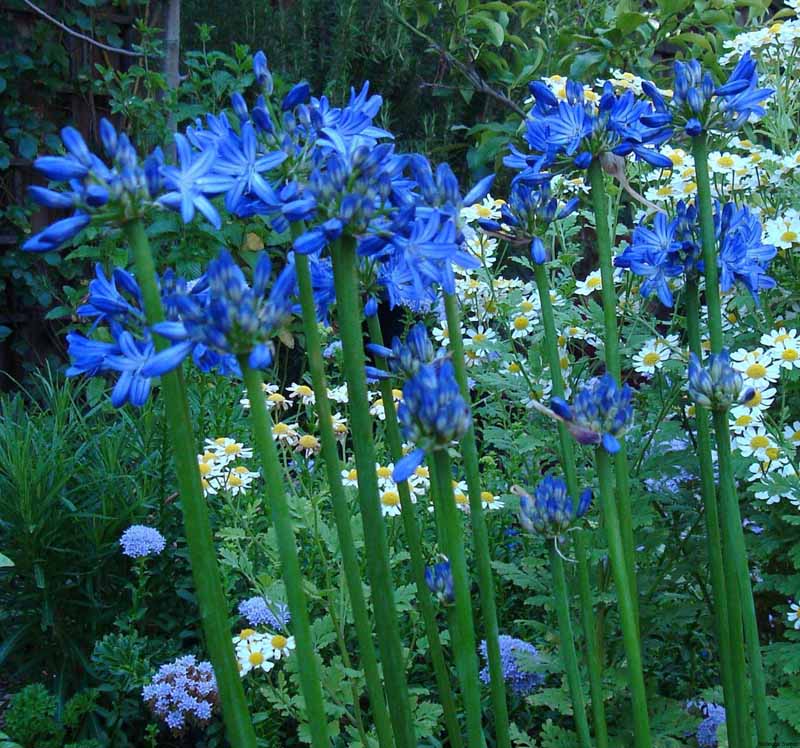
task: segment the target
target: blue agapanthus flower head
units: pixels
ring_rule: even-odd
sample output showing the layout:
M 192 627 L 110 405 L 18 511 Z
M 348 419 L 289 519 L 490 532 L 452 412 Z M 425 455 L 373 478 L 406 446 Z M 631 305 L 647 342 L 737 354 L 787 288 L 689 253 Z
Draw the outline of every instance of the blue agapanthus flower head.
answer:
M 438 600 L 443 605 L 452 605 L 455 601 L 454 584 L 451 567 L 449 560 L 446 559 L 430 566 L 427 566 L 425 570 L 425 580 L 427 585 L 431 592 Z
M 247 620 L 249 626 L 254 628 L 260 626 L 267 626 L 275 630 L 282 630 L 286 628 L 292 618 L 287 604 L 275 602 L 261 595 L 256 595 L 240 602 L 238 609 L 241 616 Z
M 560 201 L 552 195 L 550 184 L 548 181 L 532 184 L 516 180 L 512 185 L 508 200 L 500 207 L 501 215 L 499 219 L 480 219 L 479 224 L 484 231 L 517 245 L 529 245 L 532 258 L 538 265 L 547 261 L 547 255 L 541 237 L 553 221 L 564 219 L 576 209 L 580 198 L 574 197 L 565 202 Z
M 503 677 L 513 693 L 517 696 L 522 697 L 529 695 L 538 689 L 545 682 L 544 674 L 538 670 L 541 662 L 537 649 L 531 644 L 520 639 L 506 635 L 498 636 Z M 483 640 L 480 646 L 481 655 L 487 664 L 480 672 L 481 681 L 489 685 L 491 679 L 488 661 L 488 651 L 487 642 Z
M 755 392 L 752 388 L 744 389 L 744 383 L 741 373 L 731 366 L 728 348 L 723 348 L 718 354 L 709 354 L 705 367 L 694 353 L 690 354 L 688 373 L 688 391 L 697 404 L 710 409 L 724 411 L 736 403 L 749 401 Z
M 97 216 L 119 223 L 139 217 L 160 191 L 162 154 L 157 150 L 141 164 L 134 146 L 123 132 L 118 134 L 109 121 L 104 119 L 100 122 L 100 135 L 108 160 L 108 164 L 89 149 L 81 134 L 73 127 L 64 127 L 60 134 L 67 154 L 60 156 L 41 156 L 35 160 L 34 167 L 52 182 L 63 184 L 61 191 L 34 185 L 29 190 L 30 197 L 39 204 L 52 209 L 74 210 L 72 216 L 57 221 L 39 233 L 29 238 L 22 246 L 23 250 L 41 252 L 56 249 L 74 237 Z
M 421 366 L 432 363 L 436 357 L 436 351 L 429 337 L 424 323 L 418 322 L 410 328 L 404 341 L 397 336 L 393 337 L 391 348 L 375 344 L 369 344 L 367 347 L 370 352 L 377 356 L 385 359 L 391 372 L 406 377 L 410 377 L 416 374 Z
M 153 327 L 154 331 L 173 341 L 187 353 L 186 343 L 202 345 L 220 355 L 245 356 L 251 369 L 267 368 L 272 362 L 272 341 L 279 333 L 292 312 L 292 298 L 295 287 L 295 272 L 293 264 L 287 264 L 270 287 L 272 264 L 266 252 L 260 254 L 254 269 L 252 285 L 248 283 L 242 270 L 227 250 L 222 250 L 216 259 L 210 263 L 207 273 L 208 293 L 200 297 L 184 293 L 174 295 L 169 301 L 178 311 L 179 319 L 158 324 Z M 145 369 L 146 373 L 154 371 L 152 366 Z M 157 373 L 164 373 L 163 366 Z
M 597 103 L 585 100 L 583 86 L 573 80 L 566 83 L 566 100 L 559 100 L 544 82 L 533 82 L 530 87 L 534 98 L 534 105 L 526 121 L 525 139 L 531 152 L 526 154 L 512 148 L 511 154 L 504 159 L 505 165 L 520 172 L 514 179 L 532 184 L 539 184 L 548 179 L 548 173 L 575 169 L 584 170 L 594 161 L 608 154 L 624 157 L 631 154 L 659 168 L 672 168 L 669 159 L 658 152 L 657 148 L 669 135 L 669 130 L 659 125 L 645 124 L 644 117 L 653 113 L 653 107 L 647 102 L 637 99 L 631 91 L 616 94 L 611 83 L 607 82 Z
M 471 413 L 468 405 L 462 396 L 450 361 L 423 364 L 412 377 L 408 379 L 403 388 L 403 399 L 400 404 L 398 415 L 404 438 L 414 444 L 417 448 L 397 462 L 393 474 L 394 481 L 400 482 L 407 479 L 421 463 L 427 451 L 446 447 L 453 441 L 464 435 L 471 425 Z
M 131 558 L 141 558 L 160 554 L 164 550 L 166 543 L 164 536 L 154 528 L 137 524 L 129 527 L 124 531 L 119 541 L 123 554 Z
M 149 683 L 142 690 L 142 698 L 156 716 L 162 720 L 172 730 L 179 733 L 192 726 L 205 726 L 210 722 L 214 711 L 219 702 L 217 684 L 211 663 L 207 661 L 199 661 L 192 655 L 187 655 L 161 666 Z
M 663 125 L 667 123 L 684 131 L 690 137 L 697 136 L 705 132 L 732 132 L 741 128 L 753 115 L 761 117 L 764 113 L 762 103 L 774 93 L 773 89 L 759 87 L 756 64 L 748 50 L 741 58 L 725 84 L 718 86 L 709 72 L 704 71 L 697 60 L 675 61 L 673 95 L 670 99 L 666 99 L 651 82 L 643 82 L 642 89 L 653 103 L 654 113 L 645 117 L 645 122 L 652 125 Z
M 576 503 L 568 492 L 566 484 L 562 479 L 547 475 L 537 486 L 532 495 L 519 486 L 513 486 L 512 491 L 520 497 L 519 520 L 525 530 L 550 537 L 556 537 L 567 530 L 575 521 L 585 515 L 592 503 L 592 490 L 587 488 L 581 494 Z
M 563 420 L 573 436 L 582 444 L 601 444 L 606 451 L 613 454 L 620 450 L 619 438 L 623 436 L 633 419 L 632 390 L 627 384 L 619 386 L 611 374 L 607 373 L 602 376 L 590 379 L 581 386 L 571 405 L 561 398 L 555 397 L 551 400 L 551 408 L 556 415 Z

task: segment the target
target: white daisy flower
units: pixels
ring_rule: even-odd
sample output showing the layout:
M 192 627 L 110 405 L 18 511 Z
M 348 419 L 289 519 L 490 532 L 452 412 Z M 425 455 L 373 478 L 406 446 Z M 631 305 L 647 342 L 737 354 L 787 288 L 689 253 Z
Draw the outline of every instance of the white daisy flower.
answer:
M 358 482 L 357 471 L 354 467 L 350 469 L 343 469 L 341 472 L 342 484 L 345 486 L 358 487 Z
M 602 283 L 601 272 L 599 269 L 592 272 L 583 280 L 577 281 L 575 291 L 576 294 L 584 296 L 588 296 L 594 292 L 602 290 Z
M 735 444 L 737 448 L 743 456 L 748 457 L 752 456 L 760 460 L 768 458 L 767 450 L 771 447 L 778 448 L 771 437 L 763 426 L 759 425 L 745 429 L 743 433 L 735 438 Z
M 796 447 L 800 447 L 800 421 L 794 421 L 793 423 L 784 425 L 783 434 L 784 439 Z
M 272 426 L 272 437 L 277 441 L 292 447 L 296 445 L 300 437 L 298 431 L 298 427 L 294 424 L 290 424 L 278 421 Z
M 633 362 L 635 371 L 649 376 L 654 374 L 656 370 L 662 368 L 663 364 L 670 359 L 670 349 L 660 344 L 655 340 L 651 340 L 645 344 L 642 348 L 633 358 Z
M 730 354 L 733 368 L 741 372 L 747 381 L 746 384 L 751 383 L 755 386 L 776 382 L 780 376 L 780 365 L 774 361 L 770 352 L 758 347 L 752 351 L 740 349 Z
M 233 638 L 238 668 L 241 676 L 243 677 L 253 670 L 260 670 L 267 673 L 274 667 L 273 656 L 273 651 L 267 636 L 250 629 L 243 629 L 238 636 Z
M 304 405 L 312 405 L 315 401 L 315 396 L 312 388 L 307 385 L 300 383 L 294 383 L 289 386 L 287 390 L 290 396 L 294 400 L 299 401 Z
M 304 434 L 299 437 L 295 446 L 295 450 L 303 453 L 306 458 L 308 458 L 316 454 L 320 451 L 321 447 L 320 443 L 317 437 L 310 434 Z
M 346 404 L 348 401 L 348 392 L 346 383 L 337 387 L 328 389 L 328 397 L 335 402 L 342 404 Z
M 501 500 L 491 492 L 485 490 L 481 492 L 482 508 L 486 511 L 492 511 L 501 509 L 505 506 L 502 500 Z
M 800 605 L 797 603 L 790 603 L 790 610 L 787 615 L 787 620 L 793 624 L 793 628 L 800 631 Z
M 276 634 L 267 639 L 272 650 L 272 656 L 275 661 L 288 657 L 295 648 L 296 647 L 295 640 L 293 636 L 286 637 L 280 634 Z
M 497 337 L 495 331 L 482 325 L 468 329 L 466 335 L 465 345 L 470 347 L 477 351 L 483 353 L 488 351 L 488 347 Z
M 796 368 L 800 368 L 800 341 L 793 338 L 787 338 L 772 349 L 773 359 L 781 368 L 789 370 Z
M 395 489 L 388 489 L 380 491 L 380 500 L 382 516 L 398 516 L 401 512 L 401 506 L 399 492 Z

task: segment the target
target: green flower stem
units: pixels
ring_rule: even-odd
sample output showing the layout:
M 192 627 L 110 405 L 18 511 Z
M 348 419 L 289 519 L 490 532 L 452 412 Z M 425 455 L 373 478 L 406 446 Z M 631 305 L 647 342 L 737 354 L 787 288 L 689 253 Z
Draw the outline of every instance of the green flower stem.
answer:
M 239 361 L 250 404 L 253 434 L 258 451 L 277 540 L 278 548 L 297 648 L 297 664 L 312 746 L 319 748 L 330 746 L 320 678 L 310 628 L 306 597 L 303 584 L 291 515 L 284 489 L 285 478 L 272 434 L 272 425 L 262 388 L 263 379 L 259 372 L 250 368 L 247 363 L 247 356 L 240 356 Z
M 484 623 L 490 681 L 491 698 L 497 748 L 510 748 L 509 717 L 499 644 L 499 630 L 491 562 L 491 555 L 481 496 L 481 485 L 478 454 L 474 426 L 470 427 L 461 442 L 461 452 L 468 490 L 474 557 L 477 569 L 482 618 Z M 444 293 L 444 299 L 450 346 L 453 352 L 453 366 L 462 395 L 469 404 L 470 398 L 464 354 L 464 346 L 461 328 L 458 300 L 455 295 Z
M 436 485 L 434 493 L 436 519 L 443 546 L 443 551 L 449 560 L 454 584 L 455 606 L 451 629 L 453 649 L 460 681 L 467 729 L 467 742 L 470 748 L 484 748 L 485 742 L 482 725 L 480 686 L 469 577 L 467 572 L 463 526 L 459 520 L 453 489 L 450 459 L 446 449 L 436 449 L 430 455 L 430 462 L 434 468 L 431 476 Z
M 351 427 L 358 479 L 358 493 L 366 544 L 366 559 L 380 652 L 396 745 L 400 748 L 416 748 L 417 744 L 411 711 L 390 566 L 386 533 L 378 498 L 379 494 L 375 469 L 376 457 L 365 375 L 358 269 L 354 241 L 348 238 L 336 242 L 332 248 L 332 254 L 339 327 L 342 343 L 345 378 L 348 386 Z
M 746 679 L 744 668 L 744 647 L 739 606 L 735 605 L 737 612 L 732 618 L 726 587 L 726 578 L 723 561 L 717 497 L 712 458 L 712 447 L 708 413 L 706 409 L 696 405 L 695 417 L 701 482 L 715 612 L 715 620 L 720 653 L 721 677 L 726 708 L 726 719 L 731 748 L 748 745 L 751 731 L 749 724 L 749 711 L 743 707 L 747 702 L 745 693 Z M 698 286 L 696 278 L 688 278 L 685 285 L 687 327 L 690 350 L 698 356 L 702 356 Z M 733 627 L 738 631 L 738 639 L 730 633 Z M 738 604 L 738 593 L 734 601 Z
M 730 455 L 730 437 L 727 414 L 714 412 L 713 416 L 719 464 L 721 508 L 723 520 L 722 527 L 726 549 L 732 565 L 728 572 L 736 577 L 742 611 L 744 632 L 750 664 L 751 691 L 759 746 L 766 746 L 771 738 L 766 697 L 766 691 L 758 629 L 738 500 Z M 692 152 L 695 160 L 696 178 L 698 187 L 697 200 L 702 242 L 709 332 L 712 352 L 717 353 L 723 348 L 722 320 L 718 273 L 718 262 L 708 164 L 708 146 L 706 134 L 692 138 Z
M 579 591 L 583 626 L 588 660 L 594 725 L 597 748 L 608 748 L 608 739 L 602 679 L 602 663 L 599 651 L 586 545 L 585 532 L 581 529 L 572 533 L 578 569 Z M 549 281 L 545 265 L 536 265 L 534 269 L 537 288 L 539 293 L 544 334 L 544 346 L 550 369 L 553 395 L 564 398 L 565 389 L 560 367 L 556 327 L 550 294 Z M 579 490 L 573 438 L 560 420 L 557 425 L 560 445 L 560 455 L 568 489 L 574 501 L 579 501 Z
M 319 424 L 322 457 L 325 463 L 345 576 L 350 597 L 360 654 L 380 747 L 389 748 L 394 745 L 390 720 L 378 666 L 377 657 L 362 584 L 362 576 L 352 534 L 350 509 L 341 480 L 341 467 L 336 438 L 334 434 L 318 325 L 317 321 L 308 256 L 295 254 L 295 263 L 301 303 L 307 355 L 315 397 L 315 407 Z
M 756 728 L 757 743 L 760 748 L 772 745 L 766 697 L 766 688 L 755 608 L 740 511 L 732 467 L 728 413 L 714 411 L 713 416 L 719 464 L 723 526 L 725 541 L 733 566 L 732 573 L 737 585 L 749 661 L 750 681 Z M 750 736 L 745 736 L 748 745 Z
M 599 160 L 595 157 L 589 169 L 592 202 L 596 228 L 596 237 L 602 284 L 601 292 L 605 327 L 604 346 L 606 368 L 621 386 L 621 362 L 619 350 L 619 334 L 616 312 L 617 299 L 613 281 L 612 246 L 608 223 L 609 212 L 603 170 Z M 628 578 L 631 584 L 631 593 L 638 627 L 638 598 L 635 567 L 635 556 L 626 444 L 623 442 L 619 451 L 615 456 L 615 471 L 620 523 Z
M 228 617 L 228 607 L 224 595 L 208 511 L 197 466 L 196 445 L 191 423 L 186 389 L 181 368 L 161 377 L 166 417 L 175 462 L 176 474 L 185 526 L 186 538 L 204 635 L 217 682 L 227 736 L 233 748 L 255 748 L 256 739 L 235 657 Z M 165 320 L 158 284 L 156 269 L 142 221 L 136 220 L 126 224 L 124 230 L 132 251 L 138 281 L 141 288 L 147 322 L 151 325 Z M 155 347 L 161 351 L 168 346 L 167 340 L 155 335 Z
M 461 748 L 463 743 L 457 716 L 456 706 L 439 633 L 435 610 L 425 578 L 425 562 L 415 507 L 412 501 L 407 481 L 397 484 L 401 503 L 401 516 L 406 542 L 410 557 L 413 576 L 417 589 L 417 599 L 421 612 L 429 645 L 430 654 L 444 715 L 449 741 L 452 748 Z M 401 435 L 392 393 L 391 380 L 382 380 L 379 385 L 384 405 L 386 434 L 392 458 L 395 463 L 403 456 Z M 377 316 L 372 316 L 367 319 L 369 334 L 372 342 L 381 345 L 385 344 Z
M 592 743 L 586 714 L 574 640 L 570 618 L 569 599 L 563 561 L 556 547 L 556 539 L 549 539 L 550 545 L 550 560 L 560 637 L 560 648 L 572 701 L 575 721 L 580 743 L 583 748 L 592 748 Z
M 609 555 L 617 593 L 624 646 L 627 659 L 629 685 L 632 699 L 635 744 L 636 748 L 651 748 L 651 740 L 647 707 L 647 699 L 643 674 L 642 661 L 635 608 L 632 600 L 631 585 L 627 575 L 627 569 L 616 503 L 614 499 L 614 486 L 611 459 L 602 446 L 598 446 L 595 451 L 595 462 L 599 483 L 599 489 L 609 549 Z

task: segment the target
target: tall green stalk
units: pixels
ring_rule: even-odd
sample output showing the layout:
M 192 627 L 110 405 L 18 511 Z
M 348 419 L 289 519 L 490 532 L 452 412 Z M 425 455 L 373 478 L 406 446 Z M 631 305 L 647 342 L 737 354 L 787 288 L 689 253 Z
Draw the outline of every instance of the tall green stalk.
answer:
M 401 514 L 406 542 L 410 557 L 413 577 L 417 588 L 417 601 L 422 615 L 438 690 L 449 740 L 452 748 L 460 748 L 463 744 L 449 675 L 439 634 L 436 613 L 425 578 L 425 563 L 415 507 L 406 480 L 397 484 L 401 503 Z M 391 456 L 395 463 L 403 456 L 401 435 L 393 397 L 391 380 L 382 380 L 379 385 L 384 406 L 386 434 Z M 377 315 L 368 318 L 368 330 L 372 342 L 381 345 L 385 344 Z
M 771 738 L 766 697 L 766 690 L 758 628 L 738 499 L 730 455 L 730 435 L 727 414 L 714 412 L 713 416 L 719 463 L 720 489 L 725 543 L 733 568 L 728 570 L 736 577 L 742 611 L 744 632 L 750 664 L 750 679 L 758 745 L 766 746 Z M 721 305 L 717 265 L 718 261 L 708 163 L 708 146 L 706 134 L 692 138 L 692 151 L 695 161 L 697 187 L 697 201 L 702 241 L 709 331 L 712 353 L 719 353 L 723 346 Z
M 461 453 L 468 488 L 474 557 L 477 568 L 481 608 L 485 632 L 496 743 L 498 748 L 510 748 L 509 718 L 502 664 L 499 646 L 499 629 L 494 590 L 494 583 L 491 565 L 491 555 L 481 496 L 481 486 L 478 454 L 474 426 L 471 425 L 461 442 Z M 460 313 L 456 296 L 444 293 L 444 299 L 450 346 L 453 352 L 453 364 L 457 381 L 464 399 L 469 403 L 470 397 L 464 355 L 464 344 L 461 332 Z
M 454 655 L 460 680 L 467 730 L 467 742 L 470 748 L 484 748 L 485 742 L 482 725 L 482 714 L 480 698 L 480 685 L 469 578 L 467 571 L 463 527 L 459 520 L 453 489 L 450 459 L 446 449 L 438 449 L 433 452 L 429 461 L 433 468 L 431 477 L 436 486 L 434 492 L 436 518 L 444 553 L 449 559 L 453 580 L 455 600 L 454 612 L 451 617 Z
M 333 267 L 339 326 L 342 343 L 345 379 L 348 387 L 351 427 L 358 479 L 358 494 L 366 541 L 366 559 L 380 652 L 397 748 L 416 748 L 416 740 L 405 673 L 405 667 L 398 623 L 385 528 L 380 508 L 377 478 L 375 470 L 376 456 L 367 393 L 362 332 L 362 319 L 357 260 L 354 240 L 347 238 L 336 242 L 332 248 Z
M 341 467 L 328 397 L 323 357 L 314 301 L 313 290 L 308 257 L 297 253 L 295 260 L 307 354 L 315 397 L 315 408 L 318 418 L 321 442 L 321 452 L 325 465 L 339 541 L 343 567 L 350 597 L 360 654 L 380 747 L 391 748 L 394 744 L 389 715 L 379 671 L 374 642 L 362 585 L 362 577 L 351 528 L 350 508 L 341 481 Z
M 695 416 L 698 452 L 712 585 L 714 597 L 715 622 L 719 644 L 721 677 L 726 708 L 729 741 L 732 748 L 749 745 L 752 728 L 746 703 L 746 679 L 744 667 L 744 646 L 738 593 L 734 597 L 734 609 L 732 613 L 726 588 L 726 577 L 724 568 L 718 506 L 712 456 L 712 447 L 708 411 L 697 404 Z M 687 327 L 690 351 L 701 357 L 702 351 L 700 328 L 699 291 L 696 278 L 691 277 L 686 280 L 685 290 Z
M 270 504 L 289 608 L 292 618 L 292 628 L 296 643 L 298 672 L 313 748 L 326 748 L 330 746 L 319 672 L 311 636 L 306 597 L 303 584 L 291 515 L 284 489 L 285 478 L 272 434 L 272 425 L 262 388 L 263 379 L 259 372 L 249 368 L 247 356 L 239 356 L 239 362 L 249 399 L 253 433 L 261 464 L 266 490 Z
M 634 728 L 634 740 L 636 748 L 652 748 L 647 707 L 647 699 L 644 679 L 636 613 L 632 598 L 630 581 L 627 575 L 627 569 L 617 507 L 614 497 L 614 483 L 610 457 L 602 446 L 598 446 L 595 451 L 595 462 L 599 483 L 599 490 L 609 549 L 609 555 L 617 593 L 624 647 L 627 659 L 629 687 L 631 691 Z
M 619 346 L 619 331 L 617 321 L 617 300 L 613 280 L 612 248 L 608 222 L 609 215 L 603 170 L 599 160 L 595 158 L 589 168 L 592 204 L 595 220 L 597 247 L 602 283 L 601 291 L 605 330 L 604 347 L 606 367 L 618 383 L 622 384 Z M 638 627 L 638 597 L 635 567 L 635 555 L 630 494 L 627 450 L 624 442 L 621 449 L 615 456 L 615 470 L 620 523 L 629 581 L 632 586 L 632 596 Z
M 555 601 L 560 635 L 560 648 L 572 702 L 575 721 L 580 743 L 583 748 L 591 748 L 592 744 L 586 714 L 574 640 L 570 618 L 569 598 L 563 563 L 555 544 L 556 540 L 552 539 L 550 550 L 550 562 L 554 589 L 553 593 Z
M 191 424 L 187 394 L 181 370 L 177 369 L 161 378 L 166 417 L 174 459 L 190 560 L 203 631 L 217 682 L 227 736 L 233 748 L 255 748 L 256 739 L 235 657 L 228 617 L 228 607 L 224 596 L 207 506 L 203 493 L 196 457 L 197 447 Z M 164 313 L 158 286 L 156 269 L 142 221 L 136 220 L 126 224 L 124 230 L 132 251 L 138 281 L 141 288 L 147 322 L 152 325 L 164 320 Z M 155 347 L 160 351 L 167 347 L 167 341 L 155 335 Z
M 598 645 L 585 536 L 583 529 L 572 532 L 578 569 L 579 591 L 582 618 L 589 670 L 595 737 L 597 748 L 608 748 L 608 736 L 604 704 L 604 694 L 602 680 L 602 664 Z M 564 398 L 565 388 L 560 366 L 557 335 L 546 267 L 537 264 L 534 269 L 537 288 L 539 293 L 544 334 L 544 347 L 550 370 L 553 395 Z M 561 461 L 568 489 L 574 501 L 578 501 L 579 491 L 573 439 L 563 423 L 559 421 L 557 426 L 559 437 Z

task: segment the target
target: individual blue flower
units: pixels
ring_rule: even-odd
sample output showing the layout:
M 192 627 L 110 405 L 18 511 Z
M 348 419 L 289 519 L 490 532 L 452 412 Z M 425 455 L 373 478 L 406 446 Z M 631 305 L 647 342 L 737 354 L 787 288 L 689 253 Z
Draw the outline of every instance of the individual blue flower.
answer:
M 621 446 L 619 441 L 631 423 L 633 416 L 633 410 L 631 402 L 632 390 L 627 384 L 620 387 L 611 374 L 607 373 L 601 377 L 592 378 L 583 384 L 575 397 L 571 406 L 563 398 L 555 397 L 551 399 L 551 407 L 556 416 L 563 421 L 572 435 L 582 444 L 600 444 L 610 455 L 618 452 Z
M 403 387 L 403 397 L 398 412 L 398 417 L 404 438 L 414 444 L 416 448 L 397 462 L 393 472 L 393 479 L 397 482 L 406 480 L 422 462 L 428 451 L 445 448 L 452 442 L 464 435 L 471 425 L 471 412 L 460 392 L 451 361 L 445 361 L 422 365 L 413 377 L 409 378 Z
M 180 733 L 192 726 L 204 726 L 209 723 L 219 702 L 217 684 L 211 663 L 207 661 L 199 661 L 192 655 L 177 658 L 172 662 L 161 666 L 151 680 L 142 690 L 142 698 L 154 714 L 176 733 Z
M 184 223 L 192 222 L 197 209 L 218 230 L 221 225 L 221 219 L 218 212 L 201 190 L 199 180 L 207 174 L 214 165 L 216 157 L 216 148 L 211 146 L 196 154 L 192 150 L 190 143 L 184 135 L 179 133 L 174 136 L 179 166 L 165 165 L 160 169 L 167 192 L 158 198 L 157 202 L 166 207 L 179 212 Z
M 431 592 L 442 605 L 448 606 L 454 604 L 455 600 L 454 584 L 451 567 L 449 560 L 446 559 L 431 566 L 427 566 L 425 570 L 425 580 L 427 585 Z
M 709 355 L 705 367 L 694 353 L 690 354 L 688 373 L 688 391 L 697 404 L 713 410 L 725 411 L 736 403 L 749 401 L 753 395 L 753 388 L 744 389 L 742 374 L 731 366 L 728 348 L 724 348 L 718 353 Z
M 154 528 L 139 524 L 131 526 L 124 531 L 119 541 L 124 555 L 135 559 L 158 555 L 164 550 L 166 543 L 164 536 Z
M 531 644 L 520 639 L 506 635 L 500 635 L 498 639 L 503 677 L 514 695 L 520 697 L 528 696 L 539 688 L 544 682 L 544 674 L 540 672 L 541 660 L 537 649 Z M 488 662 L 488 651 L 487 642 L 483 640 L 480 646 L 481 655 L 487 664 L 480 672 L 480 679 L 488 685 L 491 681 L 491 677 Z
M 267 252 L 262 252 L 256 263 L 252 286 L 248 284 L 243 272 L 227 250 L 222 250 L 217 258 L 210 263 L 207 274 L 208 293 L 200 298 L 187 293 L 174 294 L 171 301 L 179 312 L 180 321 L 167 321 L 153 326 L 154 331 L 175 342 L 173 355 L 169 353 L 170 349 L 159 354 L 155 361 L 143 371 L 149 375 L 165 373 L 169 365 L 178 366 L 179 354 L 188 355 L 193 345 L 200 344 L 221 355 L 246 356 L 250 367 L 256 369 L 268 368 L 272 361 L 272 339 L 277 336 L 291 314 L 295 280 L 294 266 L 288 263 L 269 289 L 272 265 Z
M 556 537 L 563 533 L 578 519 L 585 515 L 591 505 L 592 491 L 587 488 L 581 494 L 576 504 L 568 492 L 566 484 L 562 479 L 546 476 L 537 486 L 532 495 L 519 486 L 512 487 L 512 492 L 520 496 L 519 521 L 526 531 L 552 537 Z
M 261 595 L 251 597 L 239 603 L 238 610 L 241 616 L 246 619 L 249 625 L 253 628 L 264 625 L 276 630 L 284 630 L 292 618 L 287 605 L 275 602 Z
M 717 86 L 709 72 L 704 71 L 697 60 L 674 62 L 673 96 L 667 101 L 652 83 L 644 81 L 641 89 L 653 102 L 655 112 L 643 118 L 647 124 L 664 126 L 667 122 L 671 126 L 681 129 L 692 138 L 706 132 L 733 132 L 738 130 L 753 116 L 764 116 L 762 103 L 775 92 L 769 88 L 759 88 L 755 61 L 748 50 L 741 58 L 725 84 Z

